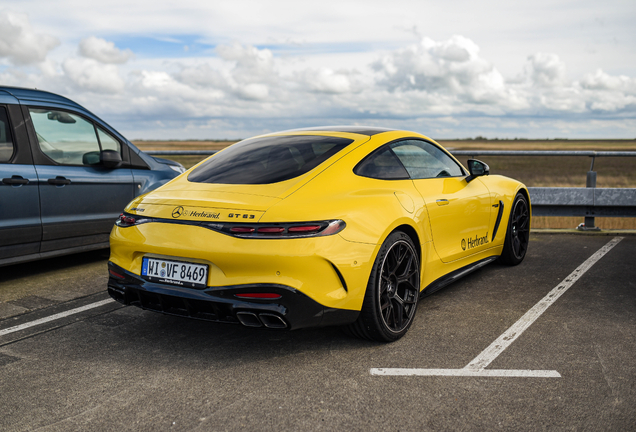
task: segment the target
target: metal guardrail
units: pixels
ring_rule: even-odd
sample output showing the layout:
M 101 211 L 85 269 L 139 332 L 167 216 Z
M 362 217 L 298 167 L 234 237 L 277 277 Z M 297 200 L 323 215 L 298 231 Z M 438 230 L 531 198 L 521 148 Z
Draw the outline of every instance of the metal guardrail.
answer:
M 587 151 L 527 150 L 450 150 L 454 156 L 571 156 L 592 157 L 590 169 L 587 173 L 586 188 L 538 187 L 530 187 L 529 189 L 533 212 L 534 216 L 565 216 L 584 217 L 585 222 L 579 225 L 578 229 L 585 230 L 600 230 L 595 226 L 594 217 L 636 217 L 636 188 L 596 188 L 596 173 L 593 169 L 596 157 L 636 157 L 636 151 Z M 217 150 L 168 150 L 164 151 L 146 151 L 147 154 L 161 156 L 196 155 L 205 156 L 215 154 Z
M 451 150 L 451 153 L 456 156 L 471 156 L 471 157 L 484 155 L 485 156 L 584 156 L 591 157 L 592 159 L 590 171 L 593 171 L 594 164 L 596 157 L 636 157 L 636 151 L 559 151 L 541 150 L 537 151 L 533 150 Z
M 528 188 L 532 205 L 532 211 L 534 216 L 563 216 L 584 217 L 584 223 L 580 224 L 577 228 L 581 230 L 600 230 L 595 225 L 595 217 L 636 217 L 636 189 L 628 188 L 596 188 L 596 173 L 593 169 L 596 157 L 636 157 L 636 151 L 569 151 L 491 150 L 455 150 L 450 152 L 456 156 L 583 156 L 592 157 L 590 168 L 587 173 L 586 188 Z
M 598 217 L 636 217 L 636 189 L 632 188 L 570 188 L 548 187 L 530 187 L 529 189 L 534 216 L 567 216 Z

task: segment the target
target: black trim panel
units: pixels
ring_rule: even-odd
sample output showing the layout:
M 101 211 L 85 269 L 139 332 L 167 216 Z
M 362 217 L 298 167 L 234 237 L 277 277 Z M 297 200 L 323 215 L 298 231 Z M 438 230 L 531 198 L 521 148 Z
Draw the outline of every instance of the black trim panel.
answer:
M 6 105 L 8 113 L 9 121 L 11 125 L 13 134 L 15 150 L 10 163 L 17 164 L 29 165 L 33 164 L 33 161 L 29 144 L 29 139 L 27 134 L 27 130 L 23 115 L 19 105 L 14 105 L 10 104 Z
M 209 321 L 236 324 L 240 323 L 237 313 L 248 313 L 257 316 L 264 314 L 270 317 L 274 315 L 284 321 L 288 329 L 293 329 L 350 324 L 358 318 L 359 311 L 329 308 L 318 303 L 296 289 L 284 285 L 270 284 L 258 284 L 210 287 L 203 289 L 189 288 L 145 281 L 139 276 L 127 271 L 109 261 L 108 292 L 112 298 L 123 304 L 136 306 L 151 311 Z M 279 293 L 280 299 L 241 299 L 234 296 L 238 293 Z
M 494 241 L 496 235 L 501 221 L 504 209 L 504 204 L 500 199 L 499 203 L 499 207 L 498 214 L 494 227 L 491 241 Z

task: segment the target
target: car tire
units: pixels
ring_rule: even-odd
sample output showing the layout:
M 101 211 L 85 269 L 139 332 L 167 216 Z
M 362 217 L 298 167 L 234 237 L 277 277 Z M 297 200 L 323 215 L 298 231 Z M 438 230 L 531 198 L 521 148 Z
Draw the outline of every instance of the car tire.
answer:
M 420 268 L 419 257 L 414 244 L 410 237 L 401 231 L 396 231 L 389 235 L 382 245 L 375 260 L 368 283 L 361 311 L 357 321 L 347 327 L 347 333 L 362 338 L 383 342 L 390 342 L 400 339 L 409 329 L 415 316 L 419 296 L 420 278 Z
M 529 242 L 530 224 L 530 209 L 527 199 L 522 193 L 517 193 L 511 209 L 504 245 L 500 260 L 503 264 L 514 266 L 522 262 L 526 254 Z

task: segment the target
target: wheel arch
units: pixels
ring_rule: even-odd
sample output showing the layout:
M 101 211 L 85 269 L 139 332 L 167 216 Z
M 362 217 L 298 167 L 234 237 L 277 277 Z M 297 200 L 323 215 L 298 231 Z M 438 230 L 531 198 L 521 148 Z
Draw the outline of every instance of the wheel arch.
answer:
M 417 252 L 420 263 L 420 271 L 421 273 L 423 259 L 422 256 L 421 244 L 416 230 L 411 225 L 407 224 L 402 224 L 393 229 L 386 237 L 387 237 L 394 232 L 401 231 L 408 235 L 414 244 Z
M 529 193 L 526 187 L 522 185 L 519 189 L 515 195 L 515 197 L 517 193 L 521 193 L 526 199 L 527 200 L 529 209 L 530 227 L 532 226 L 532 207 Z

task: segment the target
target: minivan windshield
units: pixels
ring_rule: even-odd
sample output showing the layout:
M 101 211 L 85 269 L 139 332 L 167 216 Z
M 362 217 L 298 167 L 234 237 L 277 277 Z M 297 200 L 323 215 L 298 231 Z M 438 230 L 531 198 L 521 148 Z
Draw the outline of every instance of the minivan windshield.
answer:
M 303 135 L 279 136 L 249 139 L 235 144 L 211 158 L 195 169 L 188 176 L 188 181 L 203 183 L 236 184 L 267 184 L 279 182 L 291 179 L 306 173 L 331 157 L 353 142 L 353 140 L 344 138 L 325 136 Z

